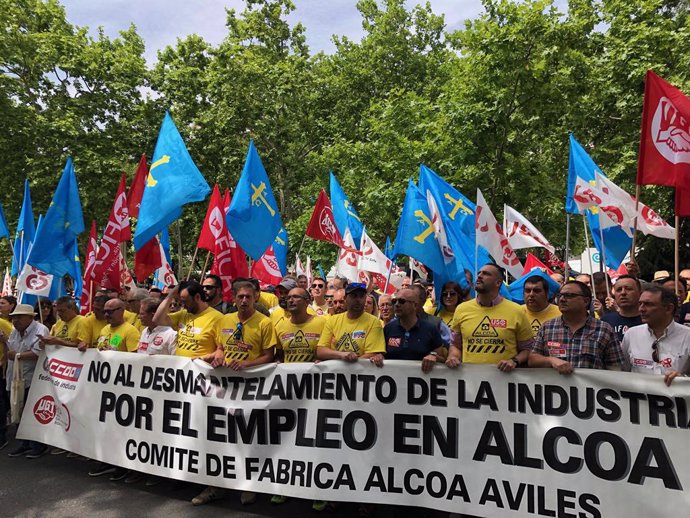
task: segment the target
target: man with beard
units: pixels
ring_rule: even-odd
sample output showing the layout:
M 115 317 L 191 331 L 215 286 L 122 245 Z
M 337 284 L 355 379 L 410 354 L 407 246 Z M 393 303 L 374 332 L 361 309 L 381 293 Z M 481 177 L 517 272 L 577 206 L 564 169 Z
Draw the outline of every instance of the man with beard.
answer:
M 453 319 L 453 335 L 446 365 L 451 368 L 455 368 L 461 363 L 473 363 L 496 364 L 498 369 L 504 372 L 509 372 L 518 367 L 526 364 L 533 341 L 534 333 L 525 313 L 519 305 L 502 297 L 499 293 L 504 276 L 502 267 L 491 263 L 483 266 L 478 273 L 475 285 L 476 298 L 461 304 L 457 307 Z
M 533 275 L 525 280 L 523 289 L 523 293 L 525 304 L 523 307 L 535 335 L 543 323 L 549 320 L 557 317 L 561 314 L 557 306 L 549 302 L 549 295 L 548 284 L 546 279 L 537 275 Z

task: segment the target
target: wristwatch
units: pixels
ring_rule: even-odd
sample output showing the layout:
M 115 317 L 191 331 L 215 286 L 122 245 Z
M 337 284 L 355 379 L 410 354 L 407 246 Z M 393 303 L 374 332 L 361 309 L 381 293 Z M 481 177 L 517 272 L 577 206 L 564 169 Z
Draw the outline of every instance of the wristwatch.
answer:
M 518 360 L 517 355 L 516 357 L 512 357 L 511 360 L 515 363 L 515 367 L 517 368 L 520 367 L 520 362 Z

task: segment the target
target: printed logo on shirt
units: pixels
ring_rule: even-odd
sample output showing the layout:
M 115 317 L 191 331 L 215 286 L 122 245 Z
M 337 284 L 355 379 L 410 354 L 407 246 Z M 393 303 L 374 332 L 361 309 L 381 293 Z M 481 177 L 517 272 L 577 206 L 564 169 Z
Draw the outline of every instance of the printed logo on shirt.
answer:
M 557 341 L 547 341 L 547 347 L 549 351 L 549 355 L 552 356 L 562 357 L 566 356 L 566 350 L 562 343 Z
M 633 365 L 643 367 L 653 367 L 654 363 L 652 360 L 650 360 L 642 358 L 634 358 L 633 361 Z
M 667 358 L 669 357 L 665 358 L 664 358 L 659 362 L 662 367 L 669 369 L 672 367 L 673 362 L 672 358 Z
M 491 319 L 491 326 L 495 328 L 506 328 L 507 326 L 507 321 L 504 319 Z
M 473 337 L 494 338 L 499 337 L 497 332 L 492 325 L 492 320 L 490 320 L 488 316 L 485 316 L 480 323 L 475 329 L 472 334 Z
M 364 339 L 366 335 L 366 331 L 362 330 L 352 331 L 352 338 L 356 340 L 359 339 Z
M 350 352 L 354 352 L 359 354 L 359 347 L 357 343 L 353 341 L 352 336 L 346 333 L 342 335 L 340 339 L 336 342 L 335 346 L 335 350 L 339 351 Z
M 541 322 L 537 319 L 535 318 L 531 323 L 530 325 L 532 328 L 535 334 L 540 330 L 541 326 Z
M 401 343 L 401 338 L 397 337 L 390 337 L 388 340 L 387 345 L 390 347 L 400 347 Z
M 155 346 L 159 346 L 163 344 L 163 337 L 159 336 L 156 336 L 153 341 L 153 345 Z

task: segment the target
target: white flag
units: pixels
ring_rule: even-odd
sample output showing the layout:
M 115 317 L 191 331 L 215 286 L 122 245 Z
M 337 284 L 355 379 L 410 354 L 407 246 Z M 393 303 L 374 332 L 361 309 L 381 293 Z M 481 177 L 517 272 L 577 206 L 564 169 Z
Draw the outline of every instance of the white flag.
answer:
M 605 192 L 597 185 L 593 185 L 578 176 L 574 191 L 573 198 L 580 211 L 583 212 L 588 209 L 593 213 L 599 215 L 599 220 L 601 228 L 608 228 L 616 225 L 621 227 L 628 236 L 632 236 L 631 228 L 633 224 L 630 213 L 622 209 L 618 204 L 615 198 L 607 192 Z
M 476 244 L 484 247 L 492 256 L 498 265 L 507 270 L 516 279 L 522 276 L 523 267 L 520 261 L 503 232 L 495 217 L 491 211 L 480 190 L 478 188 L 477 193 L 477 200 L 475 217 L 476 231 Z
M 535 226 L 520 213 L 508 205 L 504 205 L 504 220 L 503 231 L 513 249 L 520 249 L 534 247 L 542 247 L 548 250 L 552 253 L 555 253 L 555 249 Z
M 350 282 L 360 282 L 358 266 L 358 257 L 360 254 L 356 249 L 350 230 L 347 227 L 343 239 L 344 248 L 340 248 L 338 259 L 336 265 L 336 273 L 348 279 Z
M 13 295 L 12 279 L 8 268 L 6 268 L 1 295 L 4 296 L 8 296 Z
M 409 256 L 409 264 L 411 272 L 411 276 L 413 277 L 412 273 L 417 272 L 419 278 L 425 281 L 428 279 L 428 271 L 424 264 Z
M 637 203 L 637 211 L 635 198 L 613 182 L 599 173 L 596 173 L 596 179 L 601 190 L 607 193 L 614 198 L 624 212 L 628 214 L 630 219 L 634 218 L 637 214 L 637 228 L 646 235 L 653 235 L 657 237 L 669 239 L 675 239 L 675 228 L 671 226 L 665 221 L 654 211 L 642 202 Z M 634 228 L 634 220 L 631 224 Z
M 25 293 L 40 296 L 48 296 L 50 291 L 53 280 L 53 274 L 48 274 L 26 263 L 23 268 L 21 273 L 17 281 L 17 291 Z
M 362 230 L 360 250 L 361 254 L 358 258 L 358 269 L 361 271 L 366 271 L 380 274 L 387 277 L 389 270 L 391 266 L 391 262 L 369 237 L 365 229 Z
M 452 263 L 455 259 L 454 253 L 448 242 L 447 237 L 440 212 L 431 192 L 427 190 L 426 194 L 428 206 L 430 211 L 430 215 L 436 239 L 441 251 L 444 261 L 446 265 Z
M 298 255 L 296 253 L 295 270 L 295 276 L 298 277 L 301 275 L 306 275 L 305 269 Z
M 311 286 L 313 279 L 313 273 L 311 264 L 311 260 L 310 256 L 307 256 L 306 267 L 305 272 L 307 277 L 308 285 Z
M 176 277 L 168 261 L 161 243 L 159 241 L 159 248 L 161 256 L 161 260 L 162 266 L 155 271 L 154 276 L 153 284 L 160 289 L 162 289 L 167 286 L 176 285 L 177 281 Z

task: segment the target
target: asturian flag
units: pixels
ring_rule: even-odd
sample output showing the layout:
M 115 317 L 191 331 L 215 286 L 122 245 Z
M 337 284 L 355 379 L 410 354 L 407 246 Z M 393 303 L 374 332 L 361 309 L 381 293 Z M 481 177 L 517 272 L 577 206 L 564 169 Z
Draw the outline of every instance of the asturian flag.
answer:
M 521 276 L 523 270 L 523 266 L 514 251 L 483 196 L 482 192 L 478 188 L 477 193 L 476 220 L 476 233 L 477 245 L 485 248 L 492 256 L 498 265 L 507 270 L 511 275 L 517 279 Z
M 504 207 L 504 218 L 503 231 L 513 249 L 520 249 L 534 247 L 542 247 L 554 253 L 555 249 L 542 234 L 529 220 L 516 210 L 506 204 Z

